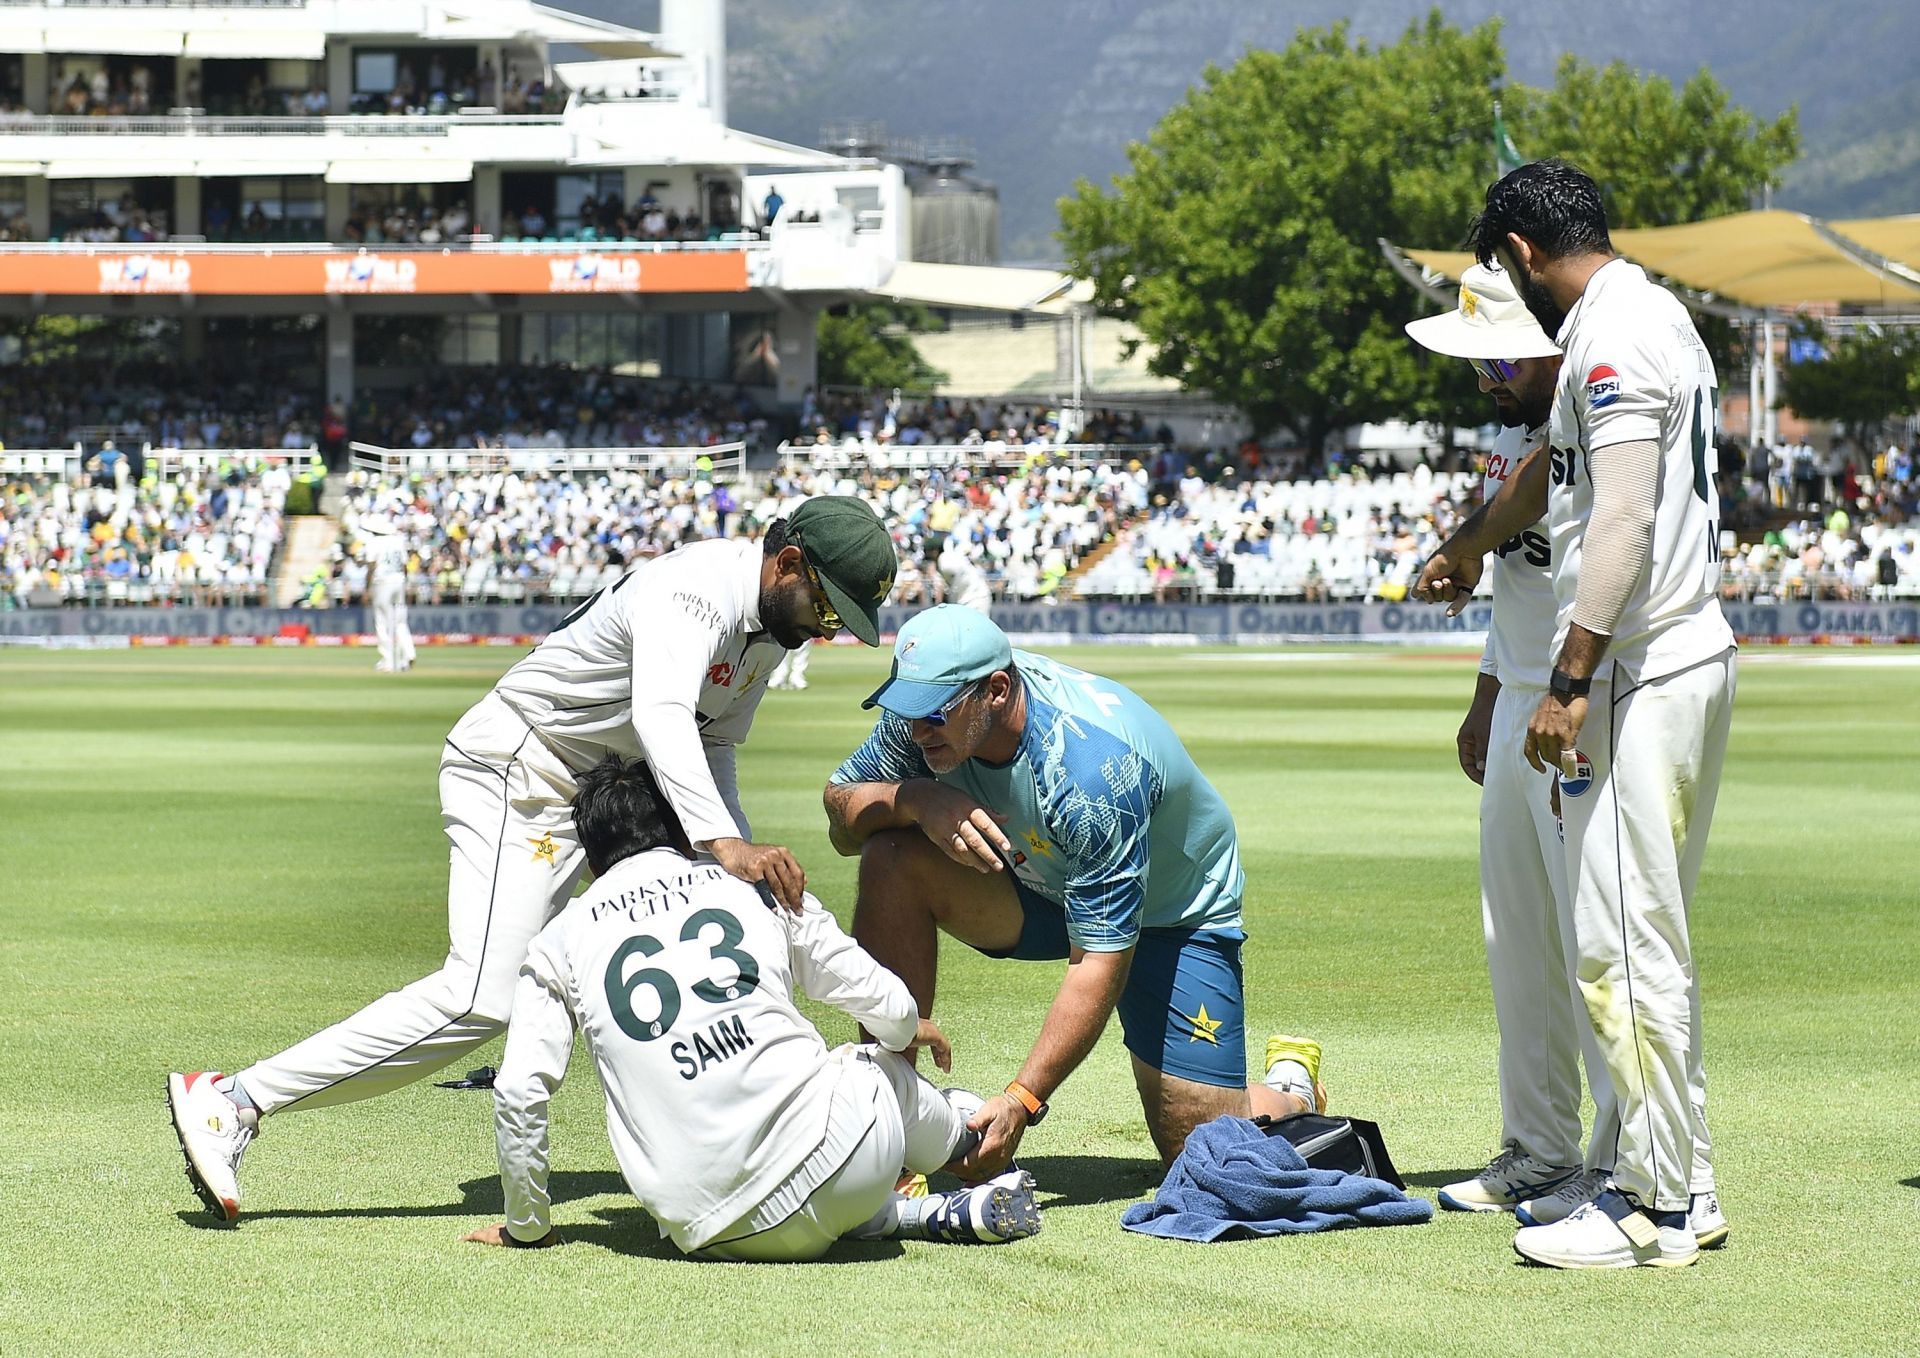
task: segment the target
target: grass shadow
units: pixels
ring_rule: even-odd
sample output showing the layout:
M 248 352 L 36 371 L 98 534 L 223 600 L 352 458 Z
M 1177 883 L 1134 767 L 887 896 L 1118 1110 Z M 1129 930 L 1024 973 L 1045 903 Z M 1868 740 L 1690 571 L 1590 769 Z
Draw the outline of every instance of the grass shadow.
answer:
M 1437 1188 L 1462 1180 L 1471 1178 L 1480 1173 L 1484 1166 L 1478 1166 L 1470 1168 L 1445 1170 L 1433 1170 L 1416 1173 L 1403 1173 L 1406 1185 Z
M 650 1214 L 637 1205 L 629 1207 L 595 1208 L 592 1213 L 602 1224 L 574 1223 L 561 1231 L 568 1243 L 584 1242 L 630 1257 L 686 1261 L 692 1263 L 717 1264 L 722 1261 L 704 1260 L 685 1255 L 663 1234 Z M 906 1252 L 899 1241 L 856 1241 L 843 1239 L 833 1246 L 826 1257 L 807 1266 L 814 1267 L 870 1263 L 902 1256 Z
M 1165 1177 L 1159 1162 L 1152 1160 L 1079 1155 L 1019 1156 L 1019 1164 L 1034 1176 L 1036 1194 L 1044 1210 L 1138 1200 L 1155 1190 Z
M 1916 1189 L 1920 1189 L 1920 1174 L 1900 1181 L 1902 1185 Z
M 497 1215 L 505 1209 L 497 1175 L 467 1180 L 459 1185 L 460 1201 L 440 1204 L 370 1205 L 317 1208 L 277 1208 L 245 1213 L 238 1224 L 219 1221 L 203 1210 L 176 1212 L 177 1218 L 194 1229 L 231 1230 L 250 1221 L 355 1218 L 371 1219 Z M 618 1171 L 557 1171 L 550 1175 L 549 1190 L 554 1203 L 609 1194 L 626 1194 L 629 1190 Z

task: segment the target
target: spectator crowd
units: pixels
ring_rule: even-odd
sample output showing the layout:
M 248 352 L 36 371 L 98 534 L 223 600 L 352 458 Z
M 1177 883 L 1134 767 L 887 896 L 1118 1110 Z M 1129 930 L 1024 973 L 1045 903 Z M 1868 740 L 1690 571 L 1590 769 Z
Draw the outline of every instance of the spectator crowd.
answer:
M 63 448 L 78 443 L 91 446 L 108 437 L 129 450 L 147 442 L 161 448 L 210 449 L 307 448 L 315 443 L 320 422 L 314 401 L 275 381 L 270 373 L 195 368 L 147 360 L 77 361 L 0 366 L 0 442 L 11 448 Z
M 891 396 L 808 412 L 820 435 L 745 485 L 717 474 L 709 457 L 674 471 L 543 468 L 544 458 L 476 459 L 476 469 L 343 477 L 345 504 L 326 591 L 344 603 L 365 591 L 364 519 L 376 515 L 406 534 L 417 600 L 579 599 L 640 561 L 696 538 L 756 533 L 807 495 L 861 495 L 890 527 L 901 557 L 896 600 L 912 604 L 939 595 L 928 553 L 958 547 L 1003 598 L 1404 600 L 1422 562 L 1480 499 L 1481 474 L 1462 453 L 1409 467 L 1343 457 L 1330 475 L 1250 445 L 1200 454 L 1175 449 L 1137 416 L 1098 415 L 1088 426 L 1100 449 L 1066 442 L 1049 410 L 937 400 L 908 405 Z M 13 602 L 136 598 L 145 582 L 175 601 L 204 590 L 260 591 L 274 562 L 288 474 L 236 465 L 154 479 L 120 449 L 341 447 L 348 435 L 391 449 L 520 450 L 765 447 L 771 421 L 743 393 L 561 365 L 436 368 L 402 389 L 363 389 L 350 410 L 324 409 L 248 372 L 196 377 L 168 364 L 129 362 L 0 367 L 0 438 L 11 448 L 98 447 L 79 481 L 17 478 L 7 489 L 3 593 Z M 1920 594 L 1920 442 L 1868 455 L 1847 448 L 1815 454 L 1808 475 L 1802 450 L 1722 451 L 1724 593 L 1736 599 L 1860 598 Z M 921 441 L 955 441 L 963 455 L 939 465 L 907 456 Z
M 261 467 L 232 463 L 218 468 L 134 479 L 125 456 L 109 445 L 78 477 L 0 475 L 0 608 L 114 603 L 265 604 L 274 554 L 283 535 L 283 515 L 292 472 L 284 465 Z
M 362 599 L 369 579 L 367 519 L 403 532 L 410 550 L 415 599 L 423 602 L 579 598 L 618 577 L 628 566 L 689 541 L 732 534 L 755 536 L 809 495 L 840 494 L 862 496 L 889 526 L 902 558 L 894 596 L 901 602 L 931 601 L 940 587 L 924 562 L 930 549 L 957 542 L 1007 598 L 1049 597 L 1090 552 L 1113 537 L 1142 506 L 1144 485 L 1134 473 L 1061 459 L 1004 474 L 962 467 L 921 477 L 866 470 L 854 474 L 802 468 L 778 471 L 756 492 L 699 474 L 675 477 L 637 471 L 570 473 L 498 469 L 386 478 L 358 470 L 347 477 L 340 535 L 334 551 L 332 596 L 343 603 Z
M 436 369 L 409 387 L 385 391 L 363 390 L 351 409 L 355 438 L 392 449 L 582 448 L 694 447 L 762 440 L 768 428 L 767 418 L 745 394 L 671 381 L 624 376 L 603 369 L 550 365 L 508 365 L 497 367 L 452 367 Z

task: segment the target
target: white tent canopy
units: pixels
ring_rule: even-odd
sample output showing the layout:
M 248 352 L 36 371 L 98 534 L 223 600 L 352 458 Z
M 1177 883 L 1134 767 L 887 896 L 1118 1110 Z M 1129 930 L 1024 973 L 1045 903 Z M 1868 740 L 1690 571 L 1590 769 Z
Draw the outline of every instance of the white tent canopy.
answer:
M 1054 270 L 907 262 L 897 263 L 884 283 L 872 290 L 874 295 L 931 306 L 1009 312 L 1067 313 L 1074 305 L 1091 302 L 1091 284 Z

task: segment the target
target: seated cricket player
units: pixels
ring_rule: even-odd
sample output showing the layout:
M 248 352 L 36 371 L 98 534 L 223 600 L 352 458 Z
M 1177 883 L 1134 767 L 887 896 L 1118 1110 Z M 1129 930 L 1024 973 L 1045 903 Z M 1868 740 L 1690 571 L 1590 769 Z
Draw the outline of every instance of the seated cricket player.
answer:
M 863 704 L 885 710 L 869 739 L 836 771 L 824 797 L 832 842 L 841 853 L 861 855 L 854 937 L 906 983 L 924 1015 L 932 1011 L 941 931 L 993 958 L 1068 961 L 1062 984 L 1019 1075 L 969 1120 L 984 1138 L 963 1171 L 984 1178 L 1007 1166 L 1025 1130 L 1045 1117 L 1052 1094 L 1087 1055 L 1117 1008 L 1150 1133 L 1164 1162 L 1175 1159 L 1193 1128 L 1223 1114 L 1278 1117 L 1324 1108 L 1318 1043 L 1282 1036 L 1268 1042 L 1266 1084 L 1246 1085 L 1241 964 L 1243 877 L 1232 814 L 1166 722 L 1142 699 L 1117 683 L 1012 646 L 990 617 L 951 604 L 920 612 L 898 632 L 891 678 Z
M 936 1024 L 919 1017 L 907 988 L 856 945 L 810 894 L 794 913 L 717 864 L 693 862 L 687 838 L 645 764 L 611 754 L 580 777 L 572 812 L 595 883 L 535 936 L 519 974 L 495 1096 L 497 1142 L 507 1220 L 465 1237 L 479 1243 L 525 1248 L 554 1244 L 548 1189 L 548 1100 L 568 1069 L 576 1026 L 587 1045 L 606 1095 L 608 1133 L 625 1180 L 668 1237 L 689 1255 L 736 1261 L 816 1260 L 843 1236 L 995 1243 L 1036 1234 L 1040 1225 L 1029 1178 L 1018 1171 L 951 1193 L 908 1198 L 894 1192 L 904 1167 L 921 1174 L 962 1159 L 979 1139 L 945 1095 L 915 1073 L 909 1052 L 926 1045 L 942 1070 L 950 1068 L 949 1045 Z M 877 1043 L 830 1050 L 793 1004 L 795 987 L 865 1024 Z M 956 1089 L 954 1098 L 970 1110 L 978 1101 Z

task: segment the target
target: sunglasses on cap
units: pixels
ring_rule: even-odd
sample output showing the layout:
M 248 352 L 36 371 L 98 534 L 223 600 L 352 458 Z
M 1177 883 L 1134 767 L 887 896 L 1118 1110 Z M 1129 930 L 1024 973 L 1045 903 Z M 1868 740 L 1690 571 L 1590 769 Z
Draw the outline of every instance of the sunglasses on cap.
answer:
M 1519 373 L 1518 362 L 1496 359 L 1468 359 L 1470 365 L 1477 375 L 1496 385 L 1509 381 Z
M 812 606 L 817 620 L 823 628 L 838 630 L 845 625 L 827 596 L 821 577 L 811 561 L 802 553 L 804 571 L 813 591 Z
M 980 685 L 984 681 L 976 680 L 968 684 L 945 705 L 921 719 L 928 725 L 938 728 L 947 725 L 952 714 Z

